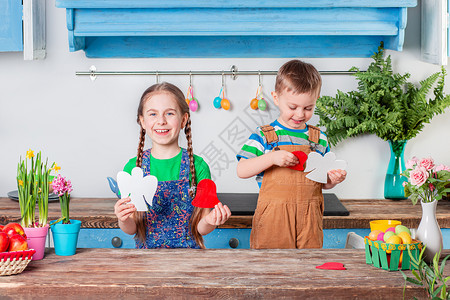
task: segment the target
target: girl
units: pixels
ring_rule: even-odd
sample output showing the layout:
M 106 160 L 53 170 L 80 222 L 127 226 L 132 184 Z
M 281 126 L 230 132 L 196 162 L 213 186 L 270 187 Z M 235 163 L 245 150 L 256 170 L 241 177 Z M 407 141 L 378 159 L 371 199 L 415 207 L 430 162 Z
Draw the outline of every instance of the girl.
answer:
M 145 176 L 150 174 L 158 177 L 158 186 L 153 201 L 153 206 L 149 206 L 147 212 L 137 212 L 129 197 L 118 200 L 115 206 L 115 213 L 118 218 L 119 226 L 126 234 L 135 235 L 136 248 L 204 248 L 202 236 L 211 232 L 219 225 L 223 224 L 230 217 L 231 213 L 228 207 L 220 203 L 212 210 L 193 207 L 191 202 L 195 195 L 196 186 L 199 181 L 206 178 L 210 179 L 210 172 L 208 166 L 201 157 L 193 154 L 190 116 L 189 109 L 181 90 L 172 84 L 163 82 L 152 86 L 143 93 L 138 109 L 137 121 L 141 128 L 140 138 L 137 157 L 130 160 L 123 170 L 130 173 L 133 166 L 142 167 Z M 187 150 L 181 148 L 178 144 L 179 133 L 184 128 L 187 140 Z M 152 140 L 152 148 L 143 151 L 145 134 Z

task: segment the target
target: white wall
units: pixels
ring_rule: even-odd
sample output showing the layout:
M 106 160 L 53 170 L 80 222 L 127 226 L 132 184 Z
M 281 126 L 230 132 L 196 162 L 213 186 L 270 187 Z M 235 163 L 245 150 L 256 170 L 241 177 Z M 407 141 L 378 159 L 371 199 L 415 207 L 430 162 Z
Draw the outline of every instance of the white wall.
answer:
M 61 173 L 73 181 L 74 188 L 73 197 L 113 197 L 106 180 L 107 175 L 114 177 L 127 161 L 136 154 L 139 129 L 135 121 L 137 105 L 141 94 L 147 87 L 155 82 L 155 78 L 150 76 L 123 76 L 99 77 L 93 82 L 87 77 L 76 76 L 75 71 L 87 71 L 92 64 L 99 70 L 229 70 L 233 64 L 241 70 L 277 70 L 287 59 L 87 59 L 82 51 L 69 53 L 68 47 L 65 10 L 55 7 L 54 1 L 47 1 L 47 59 L 39 61 L 24 61 L 22 53 L 0 53 L 0 197 L 6 196 L 9 191 L 17 189 L 15 178 L 18 159 L 30 148 L 36 151 L 42 150 L 44 156 L 62 167 Z M 222 171 L 213 170 L 218 157 L 209 159 L 219 192 L 257 192 L 257 186 L 253 179 L 244 180 L 238 179 L 235 173 L 236 162 L 235 157 L 239 140 L 233 138 L 248 137 L 249 132 L 245 131 L 238 136 L 228 135 L 227 128 L 237 124 L 238 131 L 248 128 L 253 130 L 259 122 L 268 122 L 275 118 L 276 112 L 269 96 L 274 84 L 274 76 L 263 76 L 264 92 L 272 110 L 255 116 L 247 113 L 250 100 L 254 97 L 258 83 L 258 76 L 241 76 L 236 80 L 226 77 L 227 96 L 232 102 L 232 111 L 216 110 L 212 107 L 212 99 L 218 95 L 221 84 L 221 76 L 194 76 L 193 81 L 195 95 L 200 103 L 200 111 L 192 113 L 194 150 L 198 154 L 204 153 L 211 144 L 221 151 L 221 167 L 227 167 Z M 388 144 L 375 136 L 363 136 L 346 140 L 333 149 L 338 157 L 347 161 L 349 174 L 346 181 L 331 191 L 341 198 L 382 198 L 384 178 L 390 153 Z M 387 51 L 393 56 L 394 71 L 412 73 L 411 79 L 416 82 L 439 70 L 438 66 L 420 62 L 420 7 L 408 9 L 408 22 L 403 52 Z M 407 143 L 404 157 L 419 156 L 433 156 L 437 162 L 450 165 L 448 151 L 450 147 L 450 110 L 436 118 L 415 138 Z M 352 65 L 364 69 L 372 60 L 355 58 L 351 59 L 304 59 L 314 64 L 319 70 L 348 70 Z M 348 91 L 356 88 L 356 82 L 352 76 L 324 76 L 322 95 L 335 95 L 337 89 Z M 161 80 L 172 82 L 186 92 L 189 84 L 189 76 L 164 76 Z M 446 84 L 446 93 L 450 93 L 450 84 Z

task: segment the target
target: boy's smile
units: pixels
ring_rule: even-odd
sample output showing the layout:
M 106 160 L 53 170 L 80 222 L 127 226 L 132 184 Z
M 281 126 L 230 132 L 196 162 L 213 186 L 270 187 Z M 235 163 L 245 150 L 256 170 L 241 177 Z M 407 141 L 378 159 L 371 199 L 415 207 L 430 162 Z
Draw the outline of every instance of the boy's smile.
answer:
M 277 92 L 272 92 L 273 99 L 275 104 L 280 109 L 280 115 L 278 121 L 284 126 L 291 129 L 306 129 L 306 122 L 310 120 L 313 115 L 314 110 L 315 106 L 318 96 L 318 92 L 307 93 L 303 93 L 295 94 L 290 91 L 285 90 L 280 94 L 275 93 Z

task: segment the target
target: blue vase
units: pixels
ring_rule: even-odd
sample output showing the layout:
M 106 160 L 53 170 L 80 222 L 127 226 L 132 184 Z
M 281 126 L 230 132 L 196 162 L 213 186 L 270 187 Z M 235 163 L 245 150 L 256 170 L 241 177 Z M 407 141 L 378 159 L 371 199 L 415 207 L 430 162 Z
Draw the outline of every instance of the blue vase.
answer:
M 81 225 L 81 221 L 75 220 L 70 219 L 70 224 L 62 224 L 62 221 L 59 222 L 50 226 L 53 237 L 54 246 L 56 255 L 64 256 L 68 256 L 73 255 L 76 253 L 78 237 Z
M 391 155 L 385 179 L 384 192 L 384 197 L 387 199 L 399 200 L 406 199 L 404 192 L 403 182 L 407 182 L 407 178 L 400 174 L 405 171 L 404 151 L 407 140 L 393 141 L 389 141 Z

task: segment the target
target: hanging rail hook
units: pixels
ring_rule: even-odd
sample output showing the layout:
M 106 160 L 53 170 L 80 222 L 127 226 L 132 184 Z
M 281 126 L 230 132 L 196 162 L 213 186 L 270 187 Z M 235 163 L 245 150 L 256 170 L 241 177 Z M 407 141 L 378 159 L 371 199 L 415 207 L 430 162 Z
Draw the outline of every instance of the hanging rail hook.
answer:
M 236 66 L 234 64 L 231 68 L 231 76 L 233 80 L 236 80 L 237 78 L 237 74 L 238 70 Z
M 223 70 L 222 72 L 222 87 L 226 86 L 225 85 L 225 75 Z
M 159 80 L 159 75 L 157 69 L 155 73 L 156 79 L 156 83 L 159 84 L 160 83 Z
M 89 74 L 91 81 L 95 81 L 96 77 L 97 77 L 96 74 L 96 67 L 93 65 L 92 65 L 89 70 L 89 73 L 91 74 Z
M 262 86 L 261 81 L 261 72 L 262 71 L 258 70 L 258 78 L 259 86 Z
M 189 72 L 190 82 L 190 86 L 192 86 L 192 71 Z

